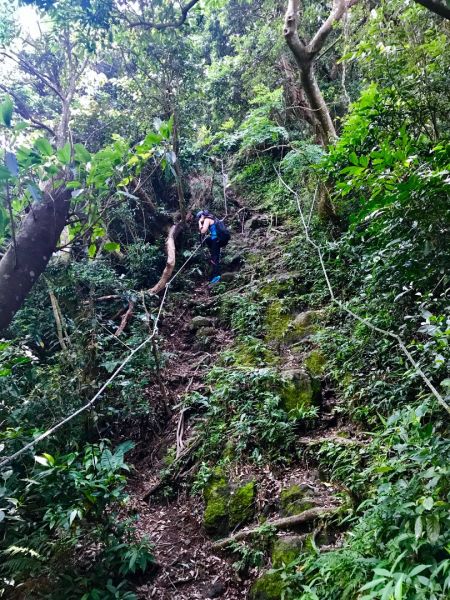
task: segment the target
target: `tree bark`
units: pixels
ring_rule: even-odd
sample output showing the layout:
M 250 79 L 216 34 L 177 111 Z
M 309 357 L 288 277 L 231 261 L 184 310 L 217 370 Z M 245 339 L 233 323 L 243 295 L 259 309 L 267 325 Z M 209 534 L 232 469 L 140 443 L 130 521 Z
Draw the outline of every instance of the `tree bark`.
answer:
M 156 285 L 148 291 L 150 293 L 155 294 L 160 292 L 167 284 L 174 270 L 176 259 L 176 253 L 175 240 L 183 228 L 184 224 L 180 222 L 171 227 L 166 241 L 167 257 L 166 266 L 160 279 Z
M 43 201 L 34 203 L 22 223 L 16 238 L 16 248 L 11 244 L 0 262 L 0 331 L 8 327 L 17 311 L 21 308 L 24 301 L 34 284 L 45 269 L 56 247 L 58 240 L 67 220 L 71 195 L 71 191 L 61 187 L 54 192 L 45 194 Z
M 309 43 L 306 43 L 300 39 L 298 32 L 300 4 L 299 0 L 289 0 L 285 17 L 283 33 L 287 44 L 292 52 L 301 74 L 301 82 L 312 113 L 317 121 L 321 132 L 321 139 L 324 146 L 333 142 L 336 137 L 336 131 L 328 108 L 318 85 L 314 69 L 315 60 L 332 30 L 335 23 L 339 21 L 349 7 L 356 3 L 356 0 L 333 0 L 333 6 L 329 16 L 317 31 Z

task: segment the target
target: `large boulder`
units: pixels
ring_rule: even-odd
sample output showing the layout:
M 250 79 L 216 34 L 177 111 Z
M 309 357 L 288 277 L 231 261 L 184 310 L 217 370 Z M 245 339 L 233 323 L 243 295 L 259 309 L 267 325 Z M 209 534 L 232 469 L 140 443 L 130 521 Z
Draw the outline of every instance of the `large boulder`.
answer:
M 234 486 L 230 486 L 227 478 L 222 470 L 217 469 L 204 492 L 204 498 L 206 503 L 203 521 L 204 527 L 207 533 L 215 537 L 220 536 L 224 536 L 232 529 L 245 524 L 253 518 L 255 510 L 256 488 L 256 483 L 252 481 Z
M 317 503 L 311 495 L 311 491 L 309 487 L 305 485 L 294 484 L 289 487 L 282 490 L 280 494 L 280 514 L 285 517 L 297 515 L 317 505 Z
M 216 320 L 210 317 L 200 315 L 192 318 L 191 323 L 191 328 L 193 331 L 197 331 L 198 329 L 205 328 L 213 327 Z
M 217 469 L 204 491 L 204 498 L 206 503 L 203 521 L 204 527 L 207 533 L 214 536 L 223 536 L 227 534 L 229 529 L 229 511 L 228 507 L 230 491 L 227 480 L 223 472 Z
M 249 591 L 248 600 L 281 600 L 283 589 L 283 581 L 279 572 L 269 572 L 264 573 L 254 582 Z
M 304 547 L 305 541 L 305 536 L 291 535 L 278 538 L 275 542 L 273 546 L 271 555 L 272 565 L 274 569 L 280 568 L 291 563 L 298 558 Z
M 304 370 L 298 369 L 283 370 L 280 385 L 280 389 L 279 393 L 282 401 L 282 405 L 286 412 L 291 413 L 292 418 L 296 419 L 296 411 L 304 412 L 316 405 L 320 398 L 320 385 Z
M 253 480 L 236 488 L 231 494 L 229 502 L 229 525 L 232 530 L 237 526 L 241 526 L 252 520 L 255 510 L 256 488 L 256 484 Z

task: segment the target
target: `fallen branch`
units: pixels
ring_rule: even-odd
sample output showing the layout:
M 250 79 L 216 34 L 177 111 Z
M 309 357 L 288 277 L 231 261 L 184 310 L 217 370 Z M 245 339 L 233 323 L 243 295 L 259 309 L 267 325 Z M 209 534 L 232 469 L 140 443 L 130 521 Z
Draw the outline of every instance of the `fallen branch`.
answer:
M 149 293 L 156 294 L 160 292 L 167 284 L 174 270 L 176 259 L 176 255 L 175 240 L 183 228 L 183 222 L 179 222 L 170 228 L 168 236 L 166 241 L 167 257 L 166 265 L 161 277 L 157 284 L 149 290 Z
M 298 515 L 283 518 L 271 521 L 266 521 L 263 526 L 271 526 L 278 530 L 285 530 L 314 521 L 315 519 L 330 516 L 336 512 L 336 508 L 329 509 L 321 507 L 315 507 L 307 510 Z M 219 550 L 224 548 L 230 544 L 243 540 L 250 536 L 259 532 L 260 527 L 255 527 L 255 528 L 243 530 L 227 538 L 215 542 L 211 547 L 215 550 Z
M 129 300 L 129 302 L 128 307 L 126 311 L 122 316 L 121 322 L 118 328 L 115 333 L 115 336 L 118 337 L 124 330 L 133 313 L 135 305 L 135 301 L 131 300 Z

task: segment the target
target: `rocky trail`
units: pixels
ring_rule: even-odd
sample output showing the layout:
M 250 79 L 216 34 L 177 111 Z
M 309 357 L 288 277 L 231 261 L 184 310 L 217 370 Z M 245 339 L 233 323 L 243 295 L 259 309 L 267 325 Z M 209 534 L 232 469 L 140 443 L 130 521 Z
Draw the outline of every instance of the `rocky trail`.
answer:
M 275 271 L 283 261 L 276 239 L 287 234 L 282 226 L 273 224 L 265 215 L 253 215 L 227 249 L 227 263 L 233 269 L 224 275 L 226 290 L 217 293 L 203 283 L 195 288 L 190 297 L 164 318 L 162 325 L 164 352 L 171 356 L 161 372 L 172 413 L 161 435 L 152 441 L 135 463 L 136 472 L 129 486 L 130 502 L 127 508 L 128 515 L 139 514 L 137 525 L 140 535 L 147 535 L 155 545 L 156 571 L 137 585 L 139 598 L 156 598 L 160 600 L 190 600 L 216 597 L 231 600 L 239 598 L 264 598 L 253 585 L 250 597 L 249 591 L 259 570 L 251 566 L 242 570 L 232 567 L 240 556 L 223 551 L 214 538 L 224 538 L 226 534 L 210 536 L 205 531 L 205 498 L 190 495 L 187 482 L 199 467 L 194 455 L 198 441 L 195 430 L 200 417 L 183 410 L 182 401 L 187 392 L 209 393 L 205 375 L 221 353 L 233 343 L 233 333 L 222 327 L 214 309 L 220 296 L 257 282 L 259 265 L 270 261 Z M 228 536 L 241 531 L 245 542 L 246 532 L 264 521 L 277 523 L 284 518 L 287 523 L 274 529 L 277 537 L 272 554 L 272 566 L 277 566 L 304 543 L 308 532 L 314 531 L 315 544 L 339 544 L 339 534 L 322 531 L 317 515 L 331 513 L 339 508 L 339 488 L 322 479 L 311 457 L 311 450 L 328 439 L 351 443 L 351 433 L 336 421 L 333 393 L 324 385 L 320 409 L 313 429 L 299 433 L 296 444 L 303 452 L 302 459 L 285 466 L 244 464 L 232 473 L 234 483 L 233 494 L 237 497 L 243 489 L 252 489 L 252 517 L 243 529 L 239 522 L 229 531 Z M 299 361 L 299 354 L 288 345 L 281 356 L 284 372 L 290 372 Z M 170 487 L 161 475 L 169 465 L 176 479 Z M 251 243 L 253 260 L 251 265 L 242 267 L 244 255 Z M 305 522 L 291 525 L 288 519 L 299 513 L 305 514 Z M 278 283 L 288 276 L 281 274 Z

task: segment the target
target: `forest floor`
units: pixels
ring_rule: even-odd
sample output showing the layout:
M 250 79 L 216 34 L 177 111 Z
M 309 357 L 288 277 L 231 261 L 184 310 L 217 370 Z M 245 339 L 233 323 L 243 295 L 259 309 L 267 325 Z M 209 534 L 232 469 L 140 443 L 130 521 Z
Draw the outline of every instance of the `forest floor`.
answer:
M 258 571 L 252 568 L 243 579 L 233 566 L 233 557 L 213 549 L 213 540 L 206 535 L 202 525 L 204 503 L 201 496 L 190 496 L 185 482 L 195 464 L 189 467 L 178 479 L 177 496 L 164 498 L 164 490 L 159 489 L 161 471 L 167 464 L 167 452 L 179 446 L 179 452 L 184 453 L 195 438 L 195 418 L 180 417 L 180 402 L 187 391 L 207 391 L 204 380 L 205 374 L 224 349 L 232 343 L 234 334 L 217 326 L 215 335 L 206 349 L 196 346 L 191 323 L 195 315 L 207 316 L 216 297 L 204 282 L 196 288 L 189 299 L 177 306 L 171 306 L 172 313 L 164 318 L 161 329 L 165 343 L 164 351 L 171 356 L 162 373 L 172 409 L 172 415 L 162 433 L 151 442 L 135 463 L 135 474 L 129 484 L 130 501 L 127 508 L 127 514 L 138 514 L 137 528 L 140 535 L 147 535 L 155 545 L 155 552 L 158 568 L 155 574 L 138 582 L 136 591 L 139 598 L 155 598 L 159 600 L 191 600 L 217 597 L 226 600 L 245 599 Z M 256 519 L 249 527 L 258 525 L 258 515 L 268 519 L 278 516 L 279 507 L 276 501 L 282 489 L 295 484 L 311 489 L 316 505 L 325 508 L 339 506 L 339 488 L 322 479 L 314 464 L 310 464 L 306 452 L 303 460 L 292 462 L 287 466 L 239 464 L 239 472 L 234 473 L 237 480 L 248 481 L 249 477 L 257 482 Z M 272 235 L 259 225 L 267 222 L 267 217 L 261 215 L 251 217 L 257 229 L 246 228 L 232 238 L 228 252 L 239 252 L 253 245 L 252 252 L 258 251 L 263 259 L 272 261 L 277 254 L 279 236 L 287 234 L 280 225 Z M 298 437 L 298 445 L 309 446 L 315 439 L 331 438 L 349 434 L 343 425 L 336 422 L 333 395 L 324 391 L 322 403 L 315 427 Z M 288 366 L 293 359 L 288 348 L 282 360 Z M 231 280 L 225 293 L 238 289 Z M 182 425 L 183 446 L 180 446 L 180 429 Z M 247 279 L 254 280 L 254 274 L 248 274 Z M 332 543 L 340 543 L 336 537 Z

